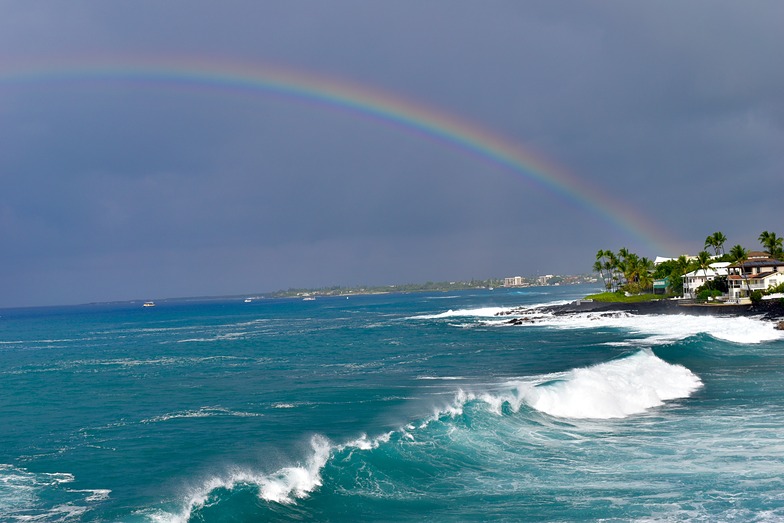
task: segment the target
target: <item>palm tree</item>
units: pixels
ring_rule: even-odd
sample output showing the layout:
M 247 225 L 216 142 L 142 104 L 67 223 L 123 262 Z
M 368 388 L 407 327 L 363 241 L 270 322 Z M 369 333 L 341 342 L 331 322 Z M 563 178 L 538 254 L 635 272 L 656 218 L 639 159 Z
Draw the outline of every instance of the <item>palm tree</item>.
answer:
M 640 267 L 638 279 L 639 284 L 641 291 L 652 289 L 653 280 L 652 273 L 654 266 L 653 262 L 646 257 L 642 257 L 639 261 L 639 267 Z
M 703 250 L 697 254 L 695 261 L 698 267 L 698 269 L 702 269 L 704 272 L 704 276 L 707 277 L 707 268 L 709 268 L 711 261 L 711 255 L 707 251 Z
M 689 271 L 689 261 L 685 255 L 680 255 L 675 261 L 675 266 L 670 277 L 670 283 L 673 293 L 678 294 L 683 294 L 683 281 L 682 277 Z
M 705 243 L 705 250 L 709 247 L 713 248 L 717 257 L 720 250 L 724 255 L 724 250 L 723 246 L 727 239 L 723 233 L 719 232 L 716 232 L 706 238 Z
M 606 254 L 604 250 L 600 249 L 597 253 L 595 262 L 593 265 L 593 270 L 599 273 L 604 283 L 605 289 L 610 290 L 610 283 L 609 274 L 606 278 L 604 271 L 606 268 Z
M 620 283 L 620 277 L 619 275 L 620 271 L 621 263 L 617 256 L 612 251 L 608 250 L 605 253 L 608 260 L 605 264 L 605 268 L 609 272 L 611 280 L 611 288 L 613 292 L 617 291 Z
M 781 237 L 777 237 L 776 233 L 772 233 L 764 230 L 759 236 L 759 240 L 765 249 L 768 255 L 772 258 L 780 258 L 784 254 L 784 250 L 782 246 L 783 239 Z
M 742 261 L 746 261 L 748 256 L 748 251 L 740 245 L 736 245 L 731 248 L 729 255 L 732 261 L 737 263 Z
M 640 259 L 635 255 L 633 259 L 632 266 L 629 271 L 630 281 L 633 282 L 636 292 L 644 292 L 649 289 L 650 289 L 653 284 L 653 279 L 650 272 L 653 270 L 653 262 L 644 256 Z
M 713 236 L 714 235 L 708 235 L 705 240 L 704 249 L 706 250 L 709 248 L 716 248 L 715 242 Z
M 722 254 L 725 254 L 724 245 L 728 239 L 722 232 L 718 231 L 713 234 L 714 240 L 717 245 L 717 248 L 721 250 Z
M 618 268 L 619 276 L 623 276 L 623 285 L 630 283 L 629 274 L 635 263 L 636 263 L 637 255 L 631 252 L 625 247 L 618 250 Z
M 635 293 L 639 291 L 637 284 L 639 277 L 639 257 L 635 254 L 626 251 L 626 255 L 623 261 L 623 267 L 622 267 L 624 278 L 626 282 L 626 288 L 631 292 Z
M 703 250 L 697 254 L 695 261 L 697 268 L 703 270 L 705 283 L 707 283 L 707 270 L 710 266 L 711 260 L 711 256 L 707 251 Z

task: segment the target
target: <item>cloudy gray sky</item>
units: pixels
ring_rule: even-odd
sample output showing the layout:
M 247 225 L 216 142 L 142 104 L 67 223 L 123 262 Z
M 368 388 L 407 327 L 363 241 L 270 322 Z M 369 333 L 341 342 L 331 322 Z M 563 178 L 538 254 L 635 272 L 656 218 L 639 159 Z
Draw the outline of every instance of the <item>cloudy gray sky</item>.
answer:
M 260 2 L 0 1 L 0 307 L 259 292 L 291 287 L 397 283 L 543 273 L 587 273 L 597 249 L 626 247 L 648 257 L 698 251 L 708 233 L 723 231 L 732 243 L 756 249 L 762 229 L 784 234 L 784 66 L 784 3 L 777 0 L 745 2 L 398 1 Z M 302 98 L 156 81 L 79 76 L 79 70 L 111 62 L 119 70 L 130 63 L 176 65 L 199 63 L 204 72 L 231 62 L 248 71 L 284 69 L 409 101 L 485 130 L 544 157 L 610 202 L 618 203 L 665 237 L 656 242 L 646 227 L 622 227 L 618 213 L 609 217 L 526 174 L 381 119 Z

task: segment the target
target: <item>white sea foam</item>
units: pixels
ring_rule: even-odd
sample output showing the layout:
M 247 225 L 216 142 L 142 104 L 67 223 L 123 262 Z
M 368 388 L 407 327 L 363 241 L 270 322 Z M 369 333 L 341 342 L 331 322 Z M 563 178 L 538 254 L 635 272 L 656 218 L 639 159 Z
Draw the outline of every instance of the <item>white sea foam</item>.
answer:
M 103 501 L 109 498 L 111 490 L 107 489 L 80 489 L 82 490 L 69 489 L 68 492 L 73 493 L 83 493 L 87 494 L 84 501 Z
M 469 309 L 450 310 L 441 313 L 415 316 L 408 318 L 411 319 L 439 319 L 457 317 L 494 317 L 498 315 L 512 310 L 513 309 L 502 307 L 485 307 L 481 308 Z
M 552 376 L 547 382 L 536 384 L 522 383 L 518 385 L 519 396 L 531 407 L 551 415 L 560 417 L 605 419 L 626 417 L 662 405 L 665 401 L 687 397 L 702 386 L 701 380 L 686 367 L 667 363 L 654 355 L 650 350 L 642 350 L 630 356 L 586 368 L 574 369 L 562 375 Z
M 579 419 L 601 419 L 624 418 L 663 405 L 666 401 L 688 397 L 702 386 L 701 380 L 687 368 L 665 362 L 648 350 L 640 350 L 630 356 L 584 368 L 579 368 L 561 373 L 539 376 L 506 383 L 502 392 L 471 392 L 459 390 L 452 403 L 436 410 L 433 417 L 425 421 L 422 426 L 444 415 L 454 417 L 462 415 L 467 402 L 480 401 L 486 404 L 491 412 L 500 414 L 505 405 L 517 412 L 523 404 L 552 416 Z
M 465 317 L 488 318 L 501 317 L 498 319 L 507 319 L 531 312 L 537 311 L 543 307 L 549 306 L 565 305 L 572 302 L 566 300 L 560 300 L 533 305 L 529 307 L 499 307 L 495 306 L 481 307 L 466 309 L 449 310 L 439 313 L 433 314 L 417 315 L 406 319 L 439 319 L 459 317 Z
M 231 332 L 223 334 L 216 335 L 212 337 L 206 338 L 202 337 L 198 338 L 190 338 L 178 340 L 177 343 L 200 343 L 221 341 L 228 340 L 232 340 L 241 339 L 247 335 L 247 332 L 242 331 L 240 332 Z
M 509 308 L 493 307 L 453 310 L 435 314 L 415 316 L 408 319 L 445 319 L 457 317 L 467 317 L 486 318 L 483 324 L 492 326 L 507 325 L 509 319 L 524 316 L 531 317 L 531 322 L 522 324 L 526 326 L 543 326 L 566 329 L 593 329 L 599 327 L 619 328 L 648 337 L 644 340 L 647 344 L 666 343 L 703 333 L 719 339 L 736 343 L 751 344 L 784 339 L 784 331 L 774 330 L 771 322 L 752 317 L 672 314 L 664 315 L 639 315 L 623 312 L 596 312 L 556 315 L 544 311 L 541 307 L 568 304 L 568 300 L 530 306 Z M 475 326 L 456 323 L 456 327 Z
M 354 448 L 361 450 L 372 450 L 378 448 L 381 444 L 389 441 L 393 433 L 392 431 L 375 438 L 368 438 L 367 434 L 363 434 L 358 438 L 343 445 L 338 446 L 335 450 L 339 451 Z
M 703 333 L 719 339 L 736 343 L 751 344 L 760 343 L 784 338 L 784 332 L 774 329 L 771 323 L 757 318 L 729 316 L 693 315 L 637 315 L 625 313 L 585 313 L 560 316 L 545 316 L 537 320 L 532 324 L 568 329 L 591 329 L 599 327 L 619 328 L 647 336 L 645 343 L 666 343 Z
M 25 469 L 6 464 L 0 464 L 0 519 L 5 518 L 18 521 L 71 521 L 88 511 L 91 504 L 107 500 L 112 491 L 103 489 L 89 490 L 80 490 L 68 489 L 64 486 L 75 481 L 74 475 L 67 473 L 34 473 Z M 40 501 L 42 497 L 59 500 L 59 504 L 48 506 Z
M 262 414 L 253 412 L 235 411 L 221 407 L 203 407 L 193 410 L 180 411 L 166 414 L 142 420 L 139 422 L 144 424 L 164 422 L 176 419 L 193 418 L 202 418 L 224 416 L 247 417 L 255 417 L 262 416 Z

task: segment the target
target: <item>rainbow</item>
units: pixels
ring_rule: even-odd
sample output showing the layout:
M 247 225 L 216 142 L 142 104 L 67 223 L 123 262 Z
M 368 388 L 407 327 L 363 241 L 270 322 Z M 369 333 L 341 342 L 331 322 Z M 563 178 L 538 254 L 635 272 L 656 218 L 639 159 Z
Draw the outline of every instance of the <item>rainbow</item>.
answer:
M 569 201 L 598 215 L 619 230 L 645 243 L 657 253 L 677 252 L 676 244 L 658 226 L 595 185 L 590 185 L 567 170 L 541 155 L 481 126 L 458 117 L 377 89 L 324 76 L 257 64 L 233 64 L 222 61 L 154 60 L 115 59 L 110 61 L 87 60 L 40 65 L 11 65 L 0 63 L 0 85 L 36 83 L 102 81 L 129 83 L 158 83 L 209 89 L 230 90 L 277 95 L 321 104 L 346 111 L 418 134 L 487 161 L 537 183 Z

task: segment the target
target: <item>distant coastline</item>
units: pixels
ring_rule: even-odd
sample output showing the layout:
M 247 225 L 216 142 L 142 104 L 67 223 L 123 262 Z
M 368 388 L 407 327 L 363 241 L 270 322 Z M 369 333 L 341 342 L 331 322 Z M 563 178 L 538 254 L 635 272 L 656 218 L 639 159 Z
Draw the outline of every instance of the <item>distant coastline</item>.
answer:
M 526 278 L 526 285 L 505 285 L 505 278 L 488 278 L 490 279 L 459 281 L 448 281 L 386 285 L 364 286 L 338 286 L 318 288 L 281 290 L 264 294 L 265 298 L 284 298 L 314 296 L 340 296 L 427 292 L 442 292 L 518 287 L 538 286 L 535 278 Z M 551 277 L 546 285 L 573 285 L 587 283 L 595 283 L 596 279 L 590 275 L 571 275 Z
M 157 305 L 169 303 L 227 301 L 239 300 L 251 303 L 257 301 L 276 299 L 301 299 L 307 297 L 334 297 L 367 296 L 389 294 L 404 294 L 424 292 L 449 292 L 467 290 L 490 290 L 510 287 L 504 285 L 504 278 L 489 278 L 480 280 L 450 281 L 381 285 L 336 286 L 307 288 L 293 288 L 264 292 L 252 292 L 240 294 L 204 295 L 165 297 L 119 300 L 95 301 L 83 303 L 42 305 L 18 307 L 0 307 L 0 310 L 9 309 L 26 309 L 42 307 L 52 307 L 126 305 L 137 305 L 141 308 L 145 302 L 153 302 Z M 596 282 L 596 278 L 591 275 L 568 275 L 566 276 L 557 276 L 548 286 L 576 285 Z M 512 286 L 522 288 L 542 286 L 537 284 L 529 284 L 524 286 Z M 531 276 L 530 281 L 536 281 Z

